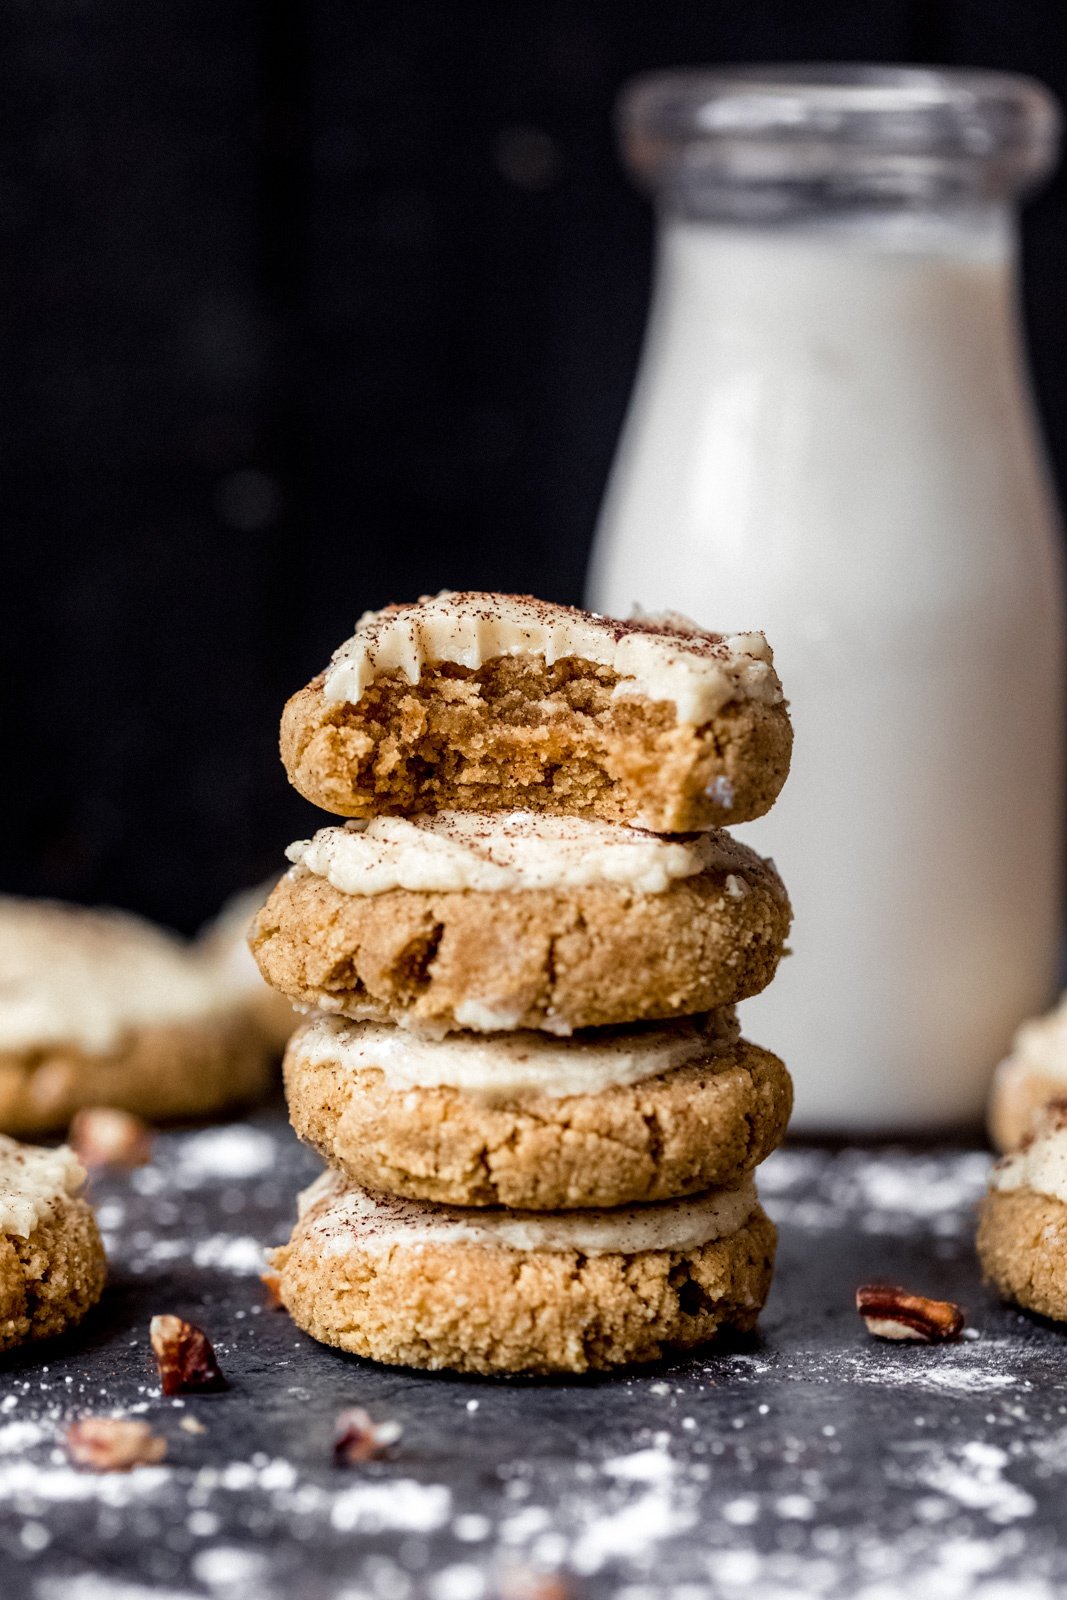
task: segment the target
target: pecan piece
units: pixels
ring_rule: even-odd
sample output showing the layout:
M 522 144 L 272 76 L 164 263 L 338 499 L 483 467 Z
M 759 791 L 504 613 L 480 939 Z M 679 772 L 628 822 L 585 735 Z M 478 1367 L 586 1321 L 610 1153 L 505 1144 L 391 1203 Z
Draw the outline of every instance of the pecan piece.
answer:
M 127 1471 L 136 1466 L 156 1464 L 166 1455 L 166 1440 L 152 1432 L 148 1423 L 139 1420 L 101 1417 L 87 1417 L 71 1423 L 66 1432 L 66 1445 L 69 1456 L 76 1465 L 98 1471 Z
M 376 1424 L 363 1408 L 354 1407 L 343 1410 L 336 1418 L 333 1451 L 334 1463 L 339 1466 L 348 1466 L 384 1457 L 401 1436 L 402 1427 L 395 1419 Z
M 151 1346 L 157 1362 L 163 1394 L 172 1395 L 186 1392 L 219 1390 L 227 1387 L 226 1381 L 218 1365 L 212 1345 L 201 1328 L 174 1315 L 158 1315 L 152 1318 L 150 1325 Z
M 68 1141 L 83 1164 L 89 1169 L 112 1168 L 130 1169 L 147 1164 L 151 1159 L 154 1136 L 146 1124 L 139 1118 L 121 1109 L 101 1106 L 84 1108 L 76 1113 L 70 1125 Z
M 873 1336 L 887 1340 L 929 1343 L 950 1341 L 958 1338 L 964 1326 L 964 1315 L 957 1304 L 912 1294 L 897 1285 L 863 1285 L 856 1290 L 856 1307 Z
M 574 1600 L 577 1592 L 565 1574 L 559 1571 L 541 1572 L 524 1569 L 511 1569 L 502 1576 L 498 1591 L 500 1600 Z

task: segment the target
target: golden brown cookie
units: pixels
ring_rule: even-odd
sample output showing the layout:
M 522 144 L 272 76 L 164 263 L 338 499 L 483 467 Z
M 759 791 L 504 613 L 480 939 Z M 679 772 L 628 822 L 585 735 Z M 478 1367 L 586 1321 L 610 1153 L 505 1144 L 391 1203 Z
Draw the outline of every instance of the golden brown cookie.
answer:
M 45 902 L 0 899 L 0 1130 L 31 1135 L 65 1127 L 80 1107 L 104 1104 L 126 1109 L 150 1120 L 203 1115 L 261 1095 L 271 1082 L 271 1052 L 212 969 L 179 940 L 137 918 L 115 911 L 91 910 Z
M 1004 1297 L 1032 1311 L 1059 1321 L 1067 1321 L 1067 1102 L 1054 1103 L 1019 1150 L 998 1162 L 991 1175 L 989 1191 L 982 1205 L 976 1246 L 984 1272 Z
M 363 616 L 326 671 L 288 701 L 282 718 L 281 753 L 292 784 L 313 803 L 342 816 L 408 815 L 451 809 L 487 812 L 525 808 L 633 824 L 665 833 L 745 822 L 770 810 L 788 773 L 793 733 L 770 651 L 762 634 L 709 634 L 677 615 L 620 621 L 524 597 L 477 593 L 446 594 Z
M 725 1328 L 752 1329 L 769 1290 L 776 1232 L 760 1208 L 751 1181 L 692 1199 L 630 1209 L 559 1214 L 471 1211 L 375 1196 L 328 1173 L 302 1197 L 302 1211 L 289 1243 L 271 1253 L 281 1297 L 297 1324 L 320 1341 L 389 1364 L 480 1373 L 578 1373 L 653 1360 L 703 1344 Z
M 297 1003 L 363 1020 L 389 1020 L 430 1030 L 534 1028 L 554 1032 L 699 1013 L 730 1005 L 761 990 L 774 976 L 792 916 L 788 898 L 772 865 L 721 832 L 679 842 L 568 818 L 570 866 L 562 868 L 559 850 L 521 850 L 502 871 L 505 888 L 396 888 L 395 882 L 493 883 L 480 862 L 453 858 L 479 854 L 464 836 L 457 850 L 430 849 L 455 843 L 435 830 L 452 824 L 446 816 L 421 823 L 384 818 L 361 833 L 329 828 L 292 849 L 300 863 L 280 881 L 251 928 L 251 946 L 266 980 Z M 496 837 L 517 821 L 507 817 L 475 819 Z M 382 859 L 349 858 L 368 841 L 381 847 Z M 374 833 L 375 827 L 408 830 L 400 841 Z
M 430 1041 L 391 1027 L 320 1016 L 309 1020 L 290 1041 L 285 1061 L 286 1088 L 293 1128 L 333 1166 L 369 1189 L 456 1205 L 542 1209 L 616 1206 L 672 1198 L 735 1182 L 765 1158 L 784 1136 L 792 1101 L 790 1077 L 777 1057 L 740 1039 L 732 1014 L 554 1040 L 546 1034 L 453 1035 Z
M 0 1352 L 26 1342 L 57 1336 L 76 1324 L 99 1298 L 106 1278 L 106 1259 L 93 1213 L 80 1193 L 86 1174 L 68 1147 L 52 1150 L 23 1145 L 0 1134 Z

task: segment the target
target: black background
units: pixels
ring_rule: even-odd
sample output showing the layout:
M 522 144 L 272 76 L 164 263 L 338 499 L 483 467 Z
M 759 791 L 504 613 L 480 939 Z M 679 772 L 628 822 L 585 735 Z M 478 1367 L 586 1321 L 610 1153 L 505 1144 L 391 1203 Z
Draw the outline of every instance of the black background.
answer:
M 11 890 L 125 904 L 190 930 L 228 891 L 278 867 L 283 843 L 314 825 L 314 813 L 288 791 L 274 746 L 281 701 L 321 666 L 364 607 L 446 586 L 495 587 L 577 600 L 594 520 L 636 360 L 648 290 L 652 219 L 615 158 L 610 111 L 621 82 L 649 66 L 742 60 L 867 59 L 995 66 L 1036 73 L 1067 98 L 1067 13 L 1060 0 L 866 0 L 784 5 L 666 0 L 297 1 L 257 6 L 236 0 L 9 0 L 0 9 L 0 262 L 0 435 L 4 568 L 0 881 Z M 1067 470 L 1067 184 L 1060 179 L 1026 215 L 1027 311 L 1039 392 L 1061 483 Z

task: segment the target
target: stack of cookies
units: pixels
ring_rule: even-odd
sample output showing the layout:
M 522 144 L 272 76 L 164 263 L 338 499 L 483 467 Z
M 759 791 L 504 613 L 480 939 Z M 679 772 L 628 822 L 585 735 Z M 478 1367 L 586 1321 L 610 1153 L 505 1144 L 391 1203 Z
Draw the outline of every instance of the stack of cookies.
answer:
M 281 1297 L 298 1324 L 318 1339 L 384 1362 L 480 1372 L 576 1372 L 651 1359 L 754 1324 L 770 1285 L 775 1234 L 758 1203 L 751 1172 L 783 1137 L 791 1105 L 790 1077 L 775 1056 L 741 1039 L 732 1007 L 771 981 L 789 929 L 790 905 L 774 867 L 718 829 L 765 813 L 788 772 L 792 729 L 763 635 L 708 635 L 678 617 L 621 622 L 516 596 L 450 594 L 366 615 L 325 672 L 286 705 L 281 746 L 291 781 L 308 799 L 349 820 L 290 847 L 291 866 L 253 923 L 249 940 L 266 980 L 311 1015 L 290 1041 L 284 1070 L 292 1124 L 329 1167 L 303 1198 L 291 1241 L 272 1254 Z

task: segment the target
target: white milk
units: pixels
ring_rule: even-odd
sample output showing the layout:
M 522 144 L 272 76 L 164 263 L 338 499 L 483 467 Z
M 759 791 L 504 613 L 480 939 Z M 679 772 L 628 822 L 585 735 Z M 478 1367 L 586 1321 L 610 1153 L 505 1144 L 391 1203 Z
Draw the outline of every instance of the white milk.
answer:
M 741 1008 L 747 1034 L 783 1054 L 797 1081 L 797 1126 L 825 1130 L 888 1130 L 943 1126 L 980 1115 L 990 1073 L 1019 1021 L 1052 998 L 1058 955 L 1061 829 L 1061 580 L 1054 517 L 1016 329 L 1013 233 L 1006 212 L 992 208 L 971 220 L 773 228 L 665 221 L 653 311 L 641 372 L 604 507 L 591 575 L 590 604 L 607 612 L 676 607 L 712 628 L 766 630 L 792 709 L 796 738 L 792 773 L 775 811 L 740 834 L 776 861 L 794 900 L 794 953 L 766 994 Z

